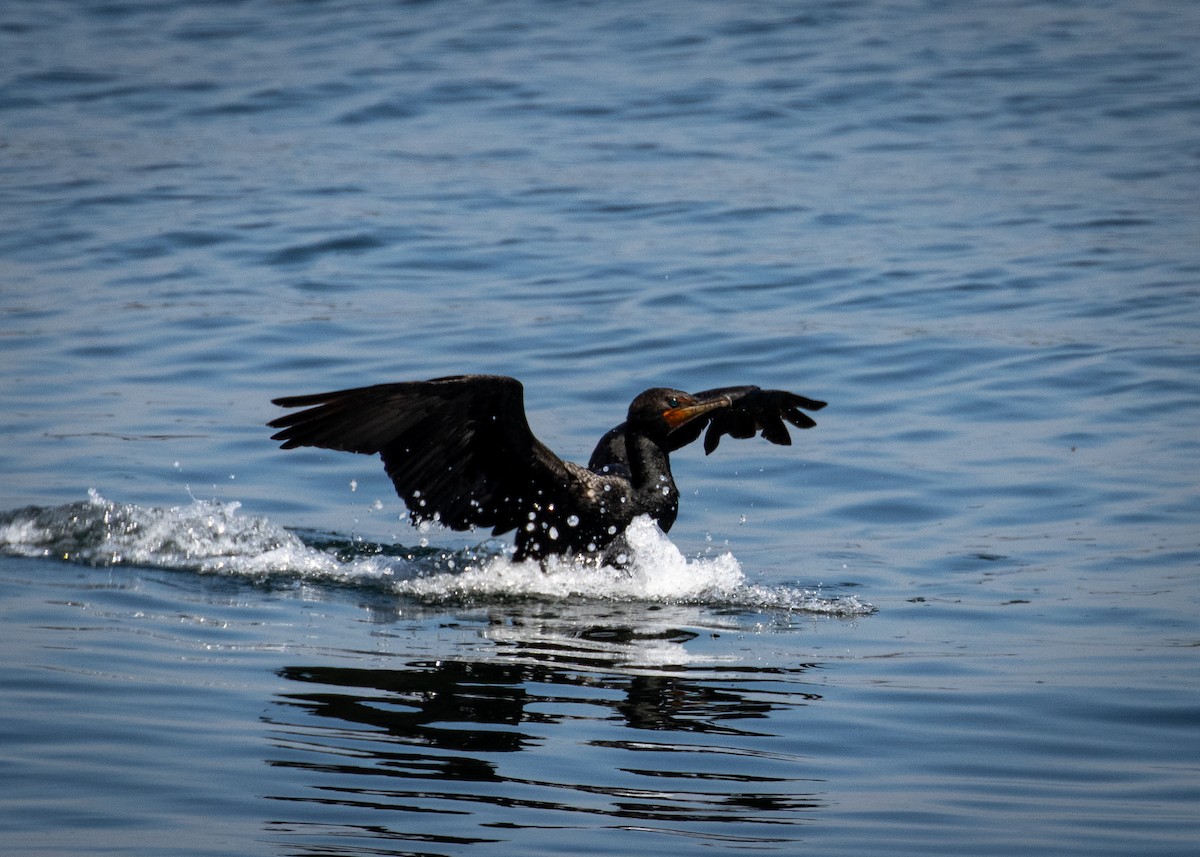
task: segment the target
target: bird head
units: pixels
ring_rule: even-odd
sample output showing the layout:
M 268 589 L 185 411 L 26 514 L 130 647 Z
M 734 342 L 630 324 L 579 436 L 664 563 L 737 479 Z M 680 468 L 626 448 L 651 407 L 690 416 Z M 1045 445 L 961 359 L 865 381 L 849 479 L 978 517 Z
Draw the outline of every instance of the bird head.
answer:
M 666 388 L 653 388 L 640 393 L 630 405 L 627 418 L 628 423 L 656 436 L 664 436 L 697 418 L 719 408 L 728 407 L 731 402 L 727 396 L 721 395 L 701 400 L 683 391 Z

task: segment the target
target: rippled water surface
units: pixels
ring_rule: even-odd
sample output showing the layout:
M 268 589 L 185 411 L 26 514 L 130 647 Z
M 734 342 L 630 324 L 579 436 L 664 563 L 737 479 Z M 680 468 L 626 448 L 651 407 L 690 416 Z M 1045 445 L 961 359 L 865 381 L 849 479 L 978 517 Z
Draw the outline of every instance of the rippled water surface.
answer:
M 482 855 L 790 853 L 839 854 L 1192 854 L 1200 834 L 1200 333 L 1200 109 L 1194 69 L 1200 10 L 1193 2 L 432 3 L 146 3 L 8 1 L 0 9 L 0 822 L 5 851 L 25 855 Z M 512 563 L 503 538 L 410 527 L 377 460 L 315 450 L 279 451 L 266 429 L 275 396 L 468 371 L 519 376 L 538 438 L 579 461 L 643 387 L 777 386 L 831 402 L 791 447 L 728 439 L 711 457 L 689 447 L 672 457 L 683 504 L 670 538 L 639 524 L 628 568 Z

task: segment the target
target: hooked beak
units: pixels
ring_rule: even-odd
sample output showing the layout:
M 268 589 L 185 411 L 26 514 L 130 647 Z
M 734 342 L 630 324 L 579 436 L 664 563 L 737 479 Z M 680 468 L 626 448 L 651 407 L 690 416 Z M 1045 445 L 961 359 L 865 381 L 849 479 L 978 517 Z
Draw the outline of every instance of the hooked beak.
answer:
M 721 395 L 715 398 L 704 401 L 696 401 L 692 403 L 669 409 L 663 412 L 663 418 L 671 429 L 674 430 L 695 418 L 716 409 L 730 406 L 732 402 L 727 395 Z

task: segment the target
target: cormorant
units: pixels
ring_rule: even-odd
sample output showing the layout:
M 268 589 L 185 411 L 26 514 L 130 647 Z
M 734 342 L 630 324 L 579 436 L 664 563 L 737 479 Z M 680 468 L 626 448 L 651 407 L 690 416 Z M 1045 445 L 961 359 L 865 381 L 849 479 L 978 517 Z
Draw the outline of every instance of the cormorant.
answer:
M 640 393 L 629 406 L 626 420 L 602 436 L 586 467 L 561 459 L 534 436 L 525 417 L 522 383 L 508 376 L 464 375 L 423 381 L 395 383 L 275 399 L 277 406 L 302 409 L 268 422 L 284 449 L 308 446 L 381 456 L 384 465 L 414 524 L 430 521 L 458 530 L 490 526 L 494 535 L 516 529 L 514 559 L 604 551 L 637 515 L 649 514 L 665 533 L 676 520 L 679 496 L 670 468 L 669 453 L 697 439 L 706 426 L 705 454 L 713 452 L 723 435 L 744 439 L 759 433 L 772 444 L 791 445 L 785 421 L 802 430 L 816 423 L 799 409 L 818 410 L 827 403 L 780 390 L 763 390 L 754 386 L 727 387 L 691 394 L 675 389 L 653 388 Z

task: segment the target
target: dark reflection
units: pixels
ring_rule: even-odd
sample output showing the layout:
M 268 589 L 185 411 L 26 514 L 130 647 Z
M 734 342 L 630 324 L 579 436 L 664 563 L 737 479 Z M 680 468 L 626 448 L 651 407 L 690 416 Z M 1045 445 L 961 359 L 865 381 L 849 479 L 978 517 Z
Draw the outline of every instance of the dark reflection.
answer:
M 428 664 L 413 663 L 408 670 L 376 670 L 330 667 L 288 667 L 278 671 L 281 676 L 293 681 L 358 691 L 350 694 L 344 691 L 286 694 L 283 699 L 318 716 L 374 728 L 409 742 L 462 752 L 509 752 L 517 750 L 530 738 L 517 730 L 450 728 L 449 723 L 516 726 L 527 718 L 522 668 L 487 662 L 469 663 L 451 661 Z
M 595 624 L 567 631 L 551 623 L 500 621 L 487 626 L 495 657 L 485 660 L 413 660 L 394 670 L 335 666 L 291 666 L 278 671 L 293 687 L 277 696 L 268 717 L 274 749 L 269 764 L 292 771 L 292 793 L 271 796 L 297 809 L 296 817 L 274 823 L 270 829 L 288 841 L 288 854 L 441 854 L 436 848 L 505 840 L 504 832 L 531 828 L 613 830 L 639 825 L 719 842 L 734 838 L 746 847 L 794 840 L 780 831 L 802 822 L 821 803 L 803 769 L 803 760 L 777 752 L 771 718 L 820 698 L 802 684 L 811 664 L 785 669 L 708 663 L 643 666 L 613 663 L 637 655 L 683 653 L 682 644 L 696 637 L 695 631 Z M 411 850 L 416 840 L 436 850 Z

